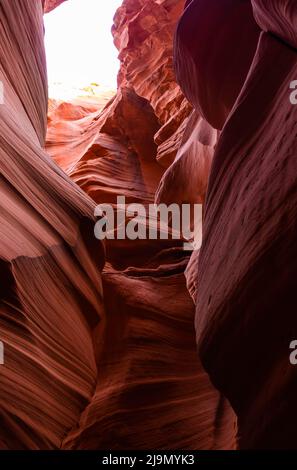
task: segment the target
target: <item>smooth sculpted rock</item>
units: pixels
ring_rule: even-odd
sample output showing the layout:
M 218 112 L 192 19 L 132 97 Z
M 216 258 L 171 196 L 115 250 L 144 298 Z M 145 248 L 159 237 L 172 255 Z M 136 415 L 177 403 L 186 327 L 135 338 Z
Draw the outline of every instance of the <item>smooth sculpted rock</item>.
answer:
M 199 113 L 217 130 L 222 128 L 237 98 L 248 73 L 257 45 L 260 31 L 254 19 L 250 0 L 193 0 L 188 5 L 178 24 L 175 43 L 175 67 L 177 80 L 186 96 Z
M 100 269 L 104 263 L 103 246 L 92 238 L 94 203 L 63 172 L 44 151 L 46 127 L 47 97 L 46 67 L 43 40 L 43 10 L 41 1 L 23 0 L 19 1 L 3 0 L 0 4 L 0 80 L 3 84 L 4 103 L 0 104 L 1 159 L 0 214 L 1 239 L 0 250 L 0 339 L 4 346 L 4 365 L 0 365 L 0 449 L 59 449 L 65 436 L 77 423 L 82 412 L 91 399 L 96 386 L 97 370 L 96 360 L 101 349 L 104 315 Z
M 214 127 L 221 127 L 225 123 L 214 154 L 206 199 L 203 232 L 203 242 L 197 266 L 198 274 L 197 279 L 196 332 L 201 360 L 213 383 L 229 400 L 238 418 L 238 446 L 245 449 L 274 448 L 296 448 L 296 386 L 297 370 L 289 363 L 290 343 L 297 335 L 296 311 L 297 267 L 297 189 L 296 130 L 297 108 L 290 103 L 290 83 L 297 78 L 297 51 L 295 47 L 295 2 L 253 1 L 255 16 L 262 28 L 275 34 L 262 33 L 255 51 L 258 30 L 253 23 L 249 2 L 222 1 L 218 2 L 192 0 L 185 12 L 178 27 L 176 46 L 176 59 L 179 82 L 189 98 Z
M 297 228 L 297 196 L 296 127 L 297 109 L 289 102 L 289 83 L 297 76 L 297 53 L 270 35 L 263 33 L 249 77 L 239 97 L 236 107 L 224 129 L 215 156 L 209 186 L 204 225 L 204 240 L 199 261 L 199 290 L 196 314 L 197 337 L 203 364 L 210 373 L 213 383 L 229 398 L 238 417 L 239 435 L 240 448 L 295 448 L 296 396 L 296 368 L 289 363 L 289 345 L 297 334 L 296 320 L 297 256 L 296 244 Z M 242 126 L 243 121 L 249 123 L 243 131 Z
M 235 416 L 225 397 L 212 386 L 196 355 L 194 324 L 194 305 L 187 289 L 184 274 L 189 258 L 178 240 L 110 240 L 103 244 L 94 238 L 94 202 L 115 204 L 116 195 L 125 195 L 130 202 L 152 203 L 164 170 L 158 161 L 159 148 L 168 166 L 174 160 L 191 108 L 174 81 L 172 66 L 172 41 L 175 22 L 183 7 L 184 1 L 125 2 L 120 13 L 123 44 L 128 30 L 129 48 L 123 54 L 123 80 L 116 95 L 102 111 L 89 103 L 49 103 L 47 148 L 51 155 L 44 152 L 46 130 L 47 86 L 42 24 L 43 2 L 28 0 L 0 2 L 0 79 L 4 85 L 4 104 L 0 105 L 1 165 L 2 173 L 0 207 L 1 236 L 0 259 L 0 340 L 4 345 L 4 365 L 0 365 L 0 449 L 148 449 L 229 449 L 235 447 Z M 196 115 L 188 126 L 189 147 L 184 140 L 179 158 L 189 162 L 180 165 L 183 192 L 190 173 L 188 164 L 194 166 L 194 148 L 203 153 L 188 194 L 194 198 L 195 181 L 201 181 L 201 195 L 205 192 L 205 170 L 211 159 L 216 132 Z M 147 75 L 138 82 L 145 61 L 148 68 Z M 136 60 L 142 49 L 146 52 L 141 64 Z M 136 67 L 129 68 L 129 54 Z M 57 2 L 48 2 L 46 8 L 53 8 Z M 172 170 L 173 181 L 179 172 Z
M 92 401 L 82 415 L 79 428 L 70 433 L 64 442 L 63 448 L 75 450 L 96 449 L 181 449 L 229 449 L 235 446 L 235 436 L 234 415 L 227 401 L 212 386 L 207 375 L 197 359 L 193 321 L 194 306 L 185 286 L 183 252 L 174 254 L 168 251 L 136 269 L 131 267 L 122 272 L 107 267 L 103 275 L 105 300 L 108 316 L 105 346 L 102 355 L 97 387 Z
M 269 32 L 275 35 L 287 43 L 297 49 L 297 5 L 295 0 L 252 0 L 252 4 L 255 18 L 257 22 L 263 31 Z
M 146 99 L 152 107 L 161 125 L 155 136 L 155 141 L 158 147 L 156 157 L 162 166 L 167 167 L 173 162 L 180 144 L 184 129 L 184 123 L 193 109 L 184 96 L 176 82 L 173 67 L 173 39 L 177 21 L 181 14 L 184 6 L 184 0 L 165 1 L 155 0 L 140 0 L 136 2 L 129 0 L 124 0 L 122 5 L 118 10 L 114 19 L 113 34 L 115 44 L 119 51 L 119 57 L 121 65 L 118 77 L 118 85 L 133 88 L 138 95 Z

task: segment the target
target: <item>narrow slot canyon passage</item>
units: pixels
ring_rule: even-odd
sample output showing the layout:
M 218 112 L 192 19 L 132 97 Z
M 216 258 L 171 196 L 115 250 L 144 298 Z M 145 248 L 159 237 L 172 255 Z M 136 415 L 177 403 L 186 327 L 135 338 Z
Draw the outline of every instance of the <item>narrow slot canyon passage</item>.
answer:
M 147 207 L 155 201 L 167 204 L 200 202 L 204 198 L 208 169 L 210 165 L 216 133 L 208 128 L 209 138 L 204 153 L 203 173 L 191 176 L 200 184 L 200 193 L 188 185 L 188 170 L 185 162 L 193 157 L 191 145 L 182 147 L 176 165 L 174 161 L 185 129 L 185 121 L 189 119 L 189 133 L 194 135 L 201 124 L 176 83 L 173 70 L 173 35 L 176 21 L 182 10 L 182 4 L 163 7 L 154 1 L 133 4 L 126 0 L 114 19 L 113 38 L 118 48 L 96 45 L 104 33 L 89 38 L 88 33 L 81 46 L 77 37 L 78 25 L 72 24 L 70 11 L 76 16 L 78 3 L 72 0 L 61 5 L 45 19 L 50 91 L 46 151 L 76 184 L 97 204 L 107 203 L 116 206 L 118 196 L 124 197 L 127 203 L 135 203 Z M 159 231 L 156 239 L 105 239 L 105 255 L 101 275 L 105 319 L 92 332 L 98 375 L 92 397 L 81 412 L 79 430 L 68 430 L 61 446 L 70 449 L 92 449 L 118 446 L 144 448 L 148 445 L 168 448 L 167 437 L 163 431 L 172 421 L 179 430 L 170 445 L 177 448 L 182 442 L 185 447 L 234 446 L 233 413 L 227 402 L 212 386 L 197 357 L 194 328 L 194 303 L 190 294 L 195 298 L 195 279 L 191 273 L 191 266 L 195 266 L 196 254 L 184 250 L 182 240 L 160 239 Z M 69 92 L 69 75 L 76 74 L 77 81 L 113 84 L 115 64 L 119 67 L 118 88 L 113 99 L 102 110 L 95 101 L 97 96 L 53 96 L 55 82 L 66 83 L 65 89 Z M 228 431 L 209 439 L 199 419 L 209 399 L 222 407 L 222 422 L 226 423 Z M 207 426 L 212 426 L 216 419 L 216 406 L 206 415 Z M 100 22 L 100 8 L 97 3 L 97 19 L 95 11 L 91 24 L 106 29 Z M 91 12 L 85 6 L 76 20 L 80 23 Z M 196 432 L 188 431 L 186 423 L 190 416 Z M 120 53 L 121 64 L 105 55 Z M 89 229 L 86 235 L 96 248 L 94 233 Z M 62 37 L 56 36 L 58 18 L 61 23 Z M 59 56 L 54 56 L 59 44 L 66 36 L 66 43 L 60 47 Z M 62 70 L 65 56 L 69 56 L 71 64 Z M 65 14 L 72 33 L 64 31 Z M 151 223 L 147 216 L 143 222 L 149 228 Z M 118 430 L 114 416 L 122 425 Z M 154 416 L 154 409 L 158 414 L 158 420 Z M 130 424 L 122 429 L 123 422 Z M 160 89 L 168 91 L 160 95 Z M 110 70 L 104 69 L 109 64 Z
M 0 450 L 145 450 L 179 451 L 296 448 L 296 352 L 288 347 L 297 344 L 296 298 L 297 260 L 296 80 L 297 76 L 296 1 L 261 0 L 0 0 L 0 383 Z M 174 211 L 186 207 L 201 209 L 199 224 L 202 241 L 197 249 L 189 236 L 174 237 Z M 167 230 L 156 224 L 147 209 L 153 206 L 167 210 Z M 112 229 L 106 223 L 102 206 L 111 210 Z M 195 210 L 188 212 L 189 227 L 196 229 Z

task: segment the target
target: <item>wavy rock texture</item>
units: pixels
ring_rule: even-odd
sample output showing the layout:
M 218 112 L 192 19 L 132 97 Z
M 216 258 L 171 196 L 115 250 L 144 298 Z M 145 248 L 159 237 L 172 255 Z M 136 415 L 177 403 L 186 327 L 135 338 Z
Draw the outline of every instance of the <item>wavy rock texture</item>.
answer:
M 155 140 L 158 147 L 157 158 L 162 166 L 167 167 L 172 163 L 178 150 L 183 133 L 186 119 L 191 111 L 191 107 L 176 83 L 173 68 L 173 37 L 177 21 L 183 9 L 184 0 L 139 0 L 135 1 L 125 0 L 115 15 L 113 31 L 115 43 L 120 52 L 119 56 L 121 63 L 121 67 L 118 78 L 119 86 L 128 86 L 133 88 L 137 94 L 145 98 L 150 102 L 161 125 L 160 129 L 155 136 Z
M 294 0 L 194 0 L 186 2 L 177 0 L 125 0 L 116 15 L 113 31 L 121 62 L 118 93 L 102 110 L 87 103 L 50 103 L 46 148 L 52 159 L 43 151 L 46 123 L 46 79 L 42 35 L 42 2 L 2 0 L 0 30 L 0 79 L 4 82 L 5 104 L 0 106 L 1 126 L 1 238 L 1 338 L 6 343 L 6 363 L 0 374 L 1 427 L 0 448 L 133 449 L 155 448 L 162 449 L 295 448 L 296 371 L 289 363 L 289 343 L 296 338 L 296 189 L 295 108 L 289 101 L 290 82 L 296 79 L 296 8 Z M 104 249 L 93 237 L 93 202 L 115 204 L 117 195 L 125 195 L 128 202 L 204 203 L 203 246 L 190 257 L 176 240 L 108 240 Z M 175 83 L 172 58 L 174 26 L 180 16 L 174 46 L 176 76 L 181 88 Z M 196 302 L 196 334 L 201 361 L 197 358 L 194 328 L 194 302 Z M 48 1 L 47 10 L 56 5 Z
M 288 44 L 295 48 L 297 47 L 297 4 L 292 0 L 275 1 L 271 2 L 267 0 L 252 0 L 252 4 L 255 18 L 262 30 L 274 34 Z
M 251 4 L 249 0 L 224 0 L 220 2 L 216 0 L 193 0 L 185 11 L 178 27 L 175 46 L 175 65 L 177 78 L 186 96 L 200 114 L 217 130 L 222 128 L 237 98 L 243 83 L 246 77 L 256 49 L 259 35 L 259 30 L 255 22 Z
M 250 2 L 213 2 L 192 0 L 179 23 L 177 35 L 176 60 L 179 82 L 195 107 L 216 127 L 224 126 L 214 154 L 206 201 L 204 224 L 204 241 L 200 252 L 197 283 L 196 332 L 202 362 L 216 387 L 228 398 L 238 417 L 239 448 L 295 448 L 296 397 L 296 370 L 289 362 L 289 344 L 296 336 L 296 245 L 297 227 L 296 134 L 296 108 L 289 101 L 290 83 L 297 77 L 296 24 L 296 2 L 253 0 L 254 16 L 263 31 L 258 42 L 257 50 L 253 52 L 257 28 L 249 14 L 248 22 L 240 20 L 241 9 L 251 10 Z M 230 53 L 233 63 L 231 69 L 242 70 L 242 75 L 236 78 L 233 98 L 229 100 L 223 83 L 230 83 L 229 67 L 220 64 L 219 56 L 224 57 L 230 33 L 236 37 L 234 44 L 241 44 L 240 57 Z M 202 35 L 212 36 L 215 30 L 221 40 L 213 45 L 214 54 L 203 61 Z M 228 31 L 218 29 L 215 19 L 219 17 L 222 25 L 224 14 L 238 19 L 232 22 Z M 223 86 L 217 89 L 221 93 L 206 93 L 208 88 L 217 82 L 218 76 Z M 196 26 L 199 18 L 204 21 L 206 33 Z M 249 23 L 251 27 L 249 36 L 244 29 Z M 211 16 L 209 9 L 212 2 Z
M 217 133 L 196 115 L 190 116 L 192 110 L 174 81 L 172 67 L 172 40 L 174 24 L 183 7 L 182 1 L 125 2 L 116 17 L 114 33 L 120 44 L 122 65 L 118 93 L 102 111 L 87 104 L 50 103 L 47 146 L 52 159 L 44 151 L 47 100 L 41 1 L 21 0 L 14 2 L 3 0 L 1 4 L 0 41 L 0 79 L 4 82 L 5 104 L 0 106 L 1 126 L 1 237 L 3 241 L 1 249 L 1 339 L 5 344 L 5 365 L 1 367 L 0 384 L 1 419 L 0 444 L 1 449 L 117 449 L 121 448 L 200 449 L 232 448 L 235 444 L 234 414 L 227 401 L 211 384 L 196 355 L 194 327 L 194 305 L 186 288 L 184 273 L 189 257 L 176 240 L 150 241 L 110 241 L 106 243 L 105 258 L 102 245 L 94 239 L 93 201 L 114 203 L 117 195 L 125 195 L 129 202 L 152 203 L 166 166 L 175 159 L 185 127 L 191 140 L 188 151 L 185 140 L 176 164 L 183 167 L 185 184 L 196 146 L 202 152 L 200 169 L 195 175 L 204 195 L 206 186 L 203 175 L 207 176 Z M 136 59 L 143 46 L 148 61 L 149 75 L 141 78 L 140 62 Z M 189 197 L 195 197 L 193 188 L 189 188 Z M 47 2 L 47 11 L 56 5 Z M 201 141 L 195 142 L 196 133 Z M 129 64 L 129 55 L 134 65 Z
M 121 240 L 107 240 L 106 245 L 106 264 L 103 272 L 104 296 L 107 315 L 107 326 L 96 391 L 90 404 L 82 415 L 78 426 L 65 439 L 62 447 L 70 449 L 125 448 L 185 448 L 189 449 L 230 448 L 235 446 L 234 414 L 226 400 L 212 386 L 197 359 L 193 325 L 194 305 L 186 288 L 184 273 L 189 257 L 177 241 Z M 217 133 L 192 110 L 174 81 L 172 55 L 173 26 L 184 2 L 167 2 L 162 6 L 157 2 L 124 2 L 116 15 L 113 31 L 116 43 L 120 50 L 121 65 L 118 94 L 102 111 L 80 116 L 73 120 L 66 115 L 62 122 L 63 133 L 55 125 L 55 110 L 49 123 L 47 149 L 78 185 L 82 188 L 98 203 L 106 202 L 116 204 L 116 195 L 125 195 L 127 202 L 152 203 L 164 172 L 163 163 L 159 160 L 160 148 L 157 136 L 163 134 L 170 145 L 171 161 L 176 157 L 177 162 L 161 184 L 164 200 L 169 198 L 177 177 L 178 167 L 182 175 L 179 202 L 201 200 L 205 194 L 208 174 Z M 195 149 L 201 154 L 192 187 L 187 187 L 187 179 L 195 167 Z M 139 60 L 141 54 L 146 55 L 147 69 L 143 69 L 143 59 Z M 197 181 L 201 188 L 197 197 L 194 188 Z M 189 194 L 181 195 L 186 186 Z M 187 136 L 181 141 L 186 128 Z M 169 91 L 164 97 L 163 88 Z M 160 90 L 160 80 L 165 80 Z M 160 39 L 157 33 L 161 25 Z M 181 146 L 178 156 L 176 149 Z M 174 434 L 168 431 L 173 428 Z
M 104 290 L 108 315 L 107 333 L 98 384 L 93 400 L 82 416 L 79 429 L 70 434 L 64 444 L 65 448 L 79 449 L 114 448 L 134 448 L 185 449 L 228 448 L 234 440 L 233 414 L 224 398 L 220 399 L 197 360 L 194 344 L 193 327 L 193 305 L 186 290 L 183 273 L 184 264 L 170 259 L 169 254 L 163 254 L 165 265 L 159 260 L 136 269 L 130 268 L 123 272 L 117 272 L 113 269 L 106 268 L 104 275 Z
M 104 326 L 104 313 L 102 299 L 102 288 L 99 269 L 105 263 L 102 246 L 91 239 L 89 234 L 93 227 L 93 203 L 53 162 L 43 149 L 45 139 L 47 99 L 42 13 L 42 2 L 29 0 L 15 1 L 3 0 L 0 5 L 0 78 L 4 86 L 4 104 L 0 105 L 1 161 L 1 197 L 0 208 L 1 230 L 0 265 L 1 272 L 0 309 L 1 340 L 5 343 L 5 365 L 1 366 L 0 381 L 1 424 L 0 449 L 51 449 L 60 447 L 64 437 L 75 425 L 94 393 L 97 375 L 96 354 L 100 353 L 102 335 L 93 343 L 94 336 Z

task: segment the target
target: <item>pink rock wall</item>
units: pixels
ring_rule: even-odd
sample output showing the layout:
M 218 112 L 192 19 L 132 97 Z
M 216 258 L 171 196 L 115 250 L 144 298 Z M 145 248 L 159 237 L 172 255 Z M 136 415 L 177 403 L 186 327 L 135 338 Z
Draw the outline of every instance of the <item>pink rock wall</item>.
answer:
M 128 82 L 122 83 L 117 95 L 101 113 L 88 106 L 51 105 L 49 114 L 47 148 L 53 159 L 44 151 L 47 99 L 41 1 L 23 0 L 15 2 L 3 0 L 0 7 L 5 19 L 0 26 L 0 80 L 4 82 L 5 102 L 0 108 L 2 141 L 1 146 L 3 183 L 1 187 L 2 244 L 1 251 L 1 338 L 5 345 L 5 365 L 1 368 L 0 383 L 1 420 L 0 445 L 1 449 L 94 449 L 143 448 L 178 449 L 229 448 L 235 445 L 234 414 L 224 397 L 213 388 L 196 355 L 194 324 L 194 305 L 186 288 L 184 273 L 188 258 L 177 241 L 107 242 L 105 248 L 93 238 L 95 202 L 114 202 L 117 194 L 126 195 L 130 201 L 152 202 L 164 170 L 157 161 L 158 145 L 154 136 L 170 116 L 157 113 L 157 99 L 151 100 Z M 164 2 L 164 29 L 172 14 L 177 15 L 172 2 Z M 173 83 L 168 106 L 175 108 L 174 99 L 186 101 Z M 141 128 L 142 132 L 135 132 L 135 122 Z M 139 20 L 146 20 L 140 10 Z M 164 35 L 169 44 L 169 32 Z
M 296 8 L 294 0 L 221 0 L 191 0 L 124 0 L 115 17 L 113 31 L 121 62 L 118 94 L 102 109 L 86 103 L 50 103 L 47 127 L 47 86 L 42 23 L 43 6 L 48 12 L 57 2 L 1 0 L 0 9 L 0 79 L 4 85 L 4 104 L 0 105 L 1 159 L 0 338 L 5 344 L 5 366 L 1 366 L 0 383 L 1 420 L 0 449 L 142 449 L 147 448 L 170 449 L 295 448 L 296 372 L 289 362 L 289 343 L 296 338 L 296 210 L 295 107 L 289 102 L 290 82 L 297 79 L 296 44 Z M 190 257 L 176 240 L 109 240 L 102 246 L 93 236 L 95 203 L 106 202 L 115 204 L 117 195 L 124 195 L 129 202 L 204 203 L 203 245 Z
M 100 269 L 104 262 L 103 249 L 99 242 L 95 244 L 89 236 L 93 226 L 93 202 L 53 162 L 43 149 L 46 127 L 47 89 L 43 40 L 42 6 L 40 1 L 24 0 L 17 2 L 2 0 L 0 7 L 0 80 L 3 84 L 4 104 L 0 105 L 1 156 L 1 190 L 0 207 L 1 229 L 0 262 L 1 276 L 0 299 L 0 322 L 1 340 L 5 346 L 5 362 L 0 371 L 0 403 L 1 412 L 0 449 L 48 449 L 59 448 L 64 437 L 78 422 L 80 415 L 91 398 L 96 384 L 97 371 L 96 356 L 100 350 L 100 341 L 93 345 L 93 337 L 104 325 L 104 315 Z
M 197 279 L 196 332 L 200 355 L 213 383 L 229 400 L 238 417 L 238 442 L 240 448 L 295 448 L 296 392 L 296 370 L 289 362 L 289 344 L 296 336 L 296 200 L 296 108 L 289 102 L 290 84 L 297 76 L 297 55 L 295 47 L 296 7 L 294 1 L 253 1 L 254 26 L 250 28 L 251 36 L 243 29 L 253 22 L 251 14 L 245 21 L 240 21 L 240 10 L 246 8 L 252 13 L 250 2 L 213 2 L 209 23 L 205 23 L 207 34 L 212 35 L 217 14 L 222 25 L 222 7 L 228 16 L 237 19 L 230 27 L 227 33 L 235 34 L 235 45 L 242 44 L 239 56 L 230 54 L 237 71 L 244 65 L 247 74 L 234 82 L 236 94 L 228 106 L 227 94 L 205 93 L 208 86 L 219 78 L 222 84 L 230 82 L 230 69 L 216 60 L 216 55 L 204 61 L 200 47 L 203 32 L 194 19 L 209 14 L 210 3 L 193 0 L 180 21 L 177 36 L 176 62 L 179 82 L 196 107 L 213 123 L 224 124 L 213 159 L 205 206 L 203 244 L 200 252 Z M 226 51 L 224 31 L 216 28 L 216 35 L 222 38 L 213 48 L 218 56 Z M 257 50 L 253 52 L 257 30 L 256 21 L 263 30 L 257 45 Z M 216 116 L 216 110 L 223 106 L 227 116 Z M 192 84 L 203 83 L 196 90 Z M 225 91 L 223 85 L 216 90 Z

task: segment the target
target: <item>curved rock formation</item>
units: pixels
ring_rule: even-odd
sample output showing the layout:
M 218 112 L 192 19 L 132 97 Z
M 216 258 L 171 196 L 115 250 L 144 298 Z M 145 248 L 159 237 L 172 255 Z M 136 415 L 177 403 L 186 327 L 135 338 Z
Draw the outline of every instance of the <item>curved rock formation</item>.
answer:
M 149 101 L 161 125 L 159 132 L 155 135 L 155 140 L 158 147 L 157 158 L 161 165 L 167 167 L 172 163 L 180 144 L 184 129 L 184 124 L 191 111 L 191 107 L 176 83 L 173 68 L 173 37 L 177 21 L 183 9 L 184 0 L 139 0 L 135 2 L 128 0 L 124 0 L 122 5 L 115 14 L 113 30 L 115 44 L 119 50 L 119 57 L 121 64 L 118 80 L 119 86 L 128 86 L 133 88 L 136 93 Z
M 296 336 L 296 237 L 297 233 L 296 166 L 296 138 L 295 134 L 296 108 L 289 101 L 290 84 L 297 76 L 297 56 L 295 37 L 295 1 L 253 1 L 255 17 L 261 28 L 274 34 L 261 33 L 255 55 L 249 47 L 255 43 L 241 29 L 248 23 L 233 21 L 228 32 L 234 33 L 236 47 L 247 40 L 248 51 L 243 45 L 240 50 L 245 71 L 240 80 L 234 79 L 234 97 L 226 108 L 226 114 L 217 115 L 217 105 L 229 103 L 215 93 L 207 93 L 207 87 L 219 79 L 223 84 L 231 79 L 226 66 L 220 66 L 220 60 L 214 60 L 209 69 L 207 61 L 200 60 L 201 48 L 196 38 L 203 34 L 194 19 L 207 14 L 210 3 L 192 0 L 180 22 L 177 35 L 176 59 L 179 81 L 192 102 L 209 120 L 211 124 L 221 126 L 226 119 L 213 159 L 205 209 L 203 244 L 199 256 L 196 328 L 200 354 L 204 365 L 216 387 L 228 398 L 238 417 L 239 448 L 295 448 L 296 392 L 296 370 L 289 362 L 289 344 Z M 209 19 L 211 23 L 225 5 L 230 16 L 237 15 L 239 8 L 250 8 L 249 2 L 231 2 L 227 0 L 213 6 Z M 224 41 L 220 41 L 214 47 L 218 56 L 224 53 Z M 189 70 L 197 76 L 197 80 L 190 81 Z M 253 54 L 254 57 L 247 75 L 248 65 Z M 241 30 L 233 29 L 238 23 Z M 196 88 L 192 87 L 194 82 L 200 85 Z M 256 23 L 250 30 L 256 31 Z
M 0 105 L 1 158 L 1 199 L 0 203 L 1 233 L 0 264 L 1 268 L 0 311 L 1 340 L 4 344 L 4 363 L 0 371 L 0 390 L 1 416 L 0 445 L 1 449 L 46 449 L 59 448 L 64 437 L 77 422 L 80 415 L 92 397 L 97 377 L 96 356 L 100 351 L 100 339 L 93 344 L 94 335 L 104 326 L 104 313 L 102 299 L 102 288 L 99 269 L 105 263 L 102 246 L 91 239 L 88 234 L 93 228 L 93 203 L 53 162 L 43 149 L 45 138 L 47 100 L 45 62 L 43 43 L 42 5 L 40 1 L 24 0 L 17 2 L 3 0 L 0 5 L 0 80 L 3 84 L 4 104 Z
M 176 261 L 170 260 L 169 255 L 163 255 L 164 260 L 122 272 L 106 269 L 104 275 L 104 291 L 108 320 L 104 351 L 102 356 L 97 388 L 92 402 L 81 417 L 80 428 L 71 433 L 64 443 L 64 448 L 79 449 L 149 449 L 202 449 L 229 448 L 234 441 L 233 415 L 225 399 L 220 399 L 197 360 L 194 344 L 193 317 L 193 305 L 186 290 L 183 273 L 184 262 L 178 266 L 178 257 L 182 262 L 181 253 L 179 257 L 175 255 Z
M 47 101 L 42 15 L 62 2 L 51 0 L 2 0 L 0 7 L 0 80 L 4 85 L 4 104 L 0 105 L 1 158 L 0 339 L 5 345 L 5 365 L 0 367 L 0 449 L 168 449 L 295 448 L 296 372 L 289 362 L 289 343 L 296 338 L 296 201 L 295 119 L 296 109 L 289 100 L 290 83 L 297 79 L 296 8 L 294 0 L 124 0 L 115 17 L 113 32 L 121 63 L 118 92 L 103 109 L 92 102 L 49 103 L 47 138 L 45 145 Z M 186 253 L 178 240 L 107 240 L 104 246 L 94 238 L 94 203 L 116 204 L 117 195 L 125 196 L 128 203 L 204 203 L 203 243 L 200 252 Z M 194 322 L 196 307 L 196 334 L 200 357 L 196 353 Z M 175 36 L 173 61 L 173 39 L 176 23 L 181 15 Z M 173 65 L 181 88 L 175 82 Z
M 70 434 L 63 444 L 65 448 L 79 449 L 114 448 L 190 448 L 232 448 L 235 444 L 234 415 L 224 398 L 217 394 L 196 360 L 186 371 L 180 347 L 194 358 L 195 354 L 191 322 L 194 308 L 186 291 L 183 274 L 189 257 L 172 241 L 127 241 L 116 240 L 106 242 L 107 264 L 103 272 L 105 301 L 107 313 L 107 330 L 97 389 L 91 404 L 81 418 L 79 427 Z M 169 2 L 133 3 L 125 1 L 116 16 L 113 31 L 120 53 L 119 93 L 104 111 L 90 117 L 88 124 L 84 118 L 76 120 L 77 129 L 84 129 L 85 139 L 91 133 L 93 137 L 80 152 L 80 158 L 67 170 L 73 180 L 78 184 L 96 201 L 114 203 L 118 194 L 125 195 L 129 202 L 152 203 L 163 172 L 159 163 L 167 165 L 177 159 L 164 176 L 158 194 L 158 202 L 200 202 L 204 199 L 210 165 L 218 134 L 191 109 L 174 81 L 172 57 L 172 42 L 175 23 L 183 2 Z M 175 301 L 162 309 L 159 307 L 171 293 Z M 82 137 L 72 128 L 72 138 L 80 145 Z M 69 146 L 64 144 L 60 150 L 62 166 L 65 153 Z M 176 428 L 176 438 L 166 432 L 169 426 Z M 194 420 L 189 419 L 193 406 L 198 411 Z M 167 157 L 160 161 L 160 149 L 166 149 Z M 138 60 L 146 55 L 147 69 L 143 68 L 143 60 Z M 183 332 L 179 322 L 186 322 Z M 160 331 L 160 338 L 156 339 L 156 331 Z M 171 342 L 170 347 L 166 346 L 169 337 Z M 119 428 L 118 423 L 128 424 Z M 169 91 L 163 96 L 163 88 Z M 173 314 L 177 323 L 173 326 Z M 197 183 L 201 189 L 195 191 Z M 160 90 L 160 80 L 164 82 Z
M 178 25 L 175 48 L 175 65 L 177 78 L 186 96 L 200 114 L 217 130 L 222 128 L 237 98 L 246 77 L 256 49 L 259 35 L 259 31 L 254 19 L 250 0 L 239 1 L 235 0 L 224 0 L 219 2 L 215 0 L 193 0 L 185 11 Z
M 287 0 L 270 2 L 267 0 L 252 0 L 254 16 L 257 22 L 263 31 L 272 33 L 296 49 L 297 46 L 297 6 L 294 0 Z
M 88 104 L 50 103 L 47 149 L 71 179 L 53 161 L 44 151 L 47 99 L 41 1 L 23 0 L 16 2 L 3 0 L 1 4 L 0 45 L 0 79 L 4 82 L 5 102 L 0 108 L 2 141 L 1 145 L 3 182 L 1 189 L 2 238 L 4 242 L 1 248 L 1 338 L 5 345 L 5 365 L 1 367 L 0 384 L 1 420 L 0 443 L 1 449 L 53 449 L 60 448 L 91 449 L 145 448 L 176 449 L 230 448 L 235 445 L 234 414 L 225 398 L 214 389 L 196 357 L 194 330 L 194 305 L 187 291 L 184 272 L 189 257 L 176 240 L 144 241 L 107 241 L 104 257 L 102 244 L 95 240 L 93 214 L 94 202 L 114 202 L 117 194 L 125 195 L 129 202 L 152 203 L 164 170 L 158 161 L 162 152 L 163 165 L 168 165 L 175 157 L 191 108 L 174 82 L 171 59 L 173 26 L 184 2 L 125 3 L 116 19 L 115 36 L 123 37 L 123 21 L 128 24 L 128 38 L 136 40 L 135 51 L 152 41 L 162 63 L 152 61 L 147 89 L 137 81 L 140 64 L 134 56 L 134 66 L 128 67 L 127 59 L 134 49 L 121 50 L 122 59 L 121 84 L 116 97 L 101 111 Z M 195 118 L 189 118 L 189 134 L 201 136 L 205 150 L 205 164 L 201 163 L 202 172 L 207 171 L 210 161 L 208 151 L 215 143 L 215 133 Z M 192 152 L 184 149 L 184 159 L 192 162 Z M 163 31 L 158 40 L 156 20 Z M 54 2 L 46 2 L 46 11 L 55 6 Z M 144 29 L 148 38 L 144 44 L 141 39 Z M 205 184 L 201 180 L 201 193 L 205 193 Z M 149 7 L 159 16 L 151 17 Z M 127 78 L 134 67 L 135 77 Z M 158 90 L 162 76 L 163 88 Z

